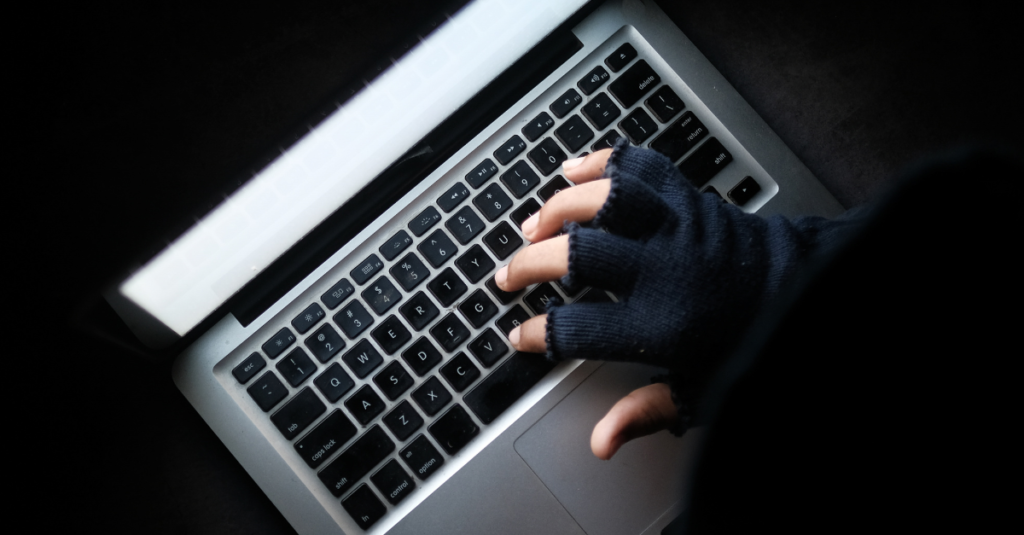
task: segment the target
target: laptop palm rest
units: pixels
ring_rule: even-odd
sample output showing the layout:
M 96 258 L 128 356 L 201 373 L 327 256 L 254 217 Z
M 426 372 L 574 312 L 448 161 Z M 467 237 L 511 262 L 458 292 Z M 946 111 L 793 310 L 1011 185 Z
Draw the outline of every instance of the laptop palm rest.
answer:
M 588 535 L 642 534 L 650 528 L 656 533 L 675 516 L 682 497 L 683 471 L 696 448 L 697 438 L 692 430 L 681 439 L 662 432 L 632 441 L 623 446 L 610 461 L 598 460 L 590 450 L 590 438 L 593 427 L 618 400 L 633 390 L 650 383 L 650 378 L 660 372 L 656 368 L 620 363 L 606 363 L 514 442 L 515 450 Z

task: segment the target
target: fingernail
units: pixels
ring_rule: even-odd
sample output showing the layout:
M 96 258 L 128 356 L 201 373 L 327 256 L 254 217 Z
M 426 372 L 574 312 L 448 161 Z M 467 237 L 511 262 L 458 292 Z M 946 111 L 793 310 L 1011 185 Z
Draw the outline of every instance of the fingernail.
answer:
M 520 339 L 520 327 L 515 327 L 509 334 L 509 341 L 514 347 L 518 347 Z
M 496 283 L 499 287 L 503 287 L 507 279 L 507 275 L 508 267 L 506 266 L 501 267 L 496 273 L 494 277 Z
M 539 212 L 532 215 L 526 220 L 522 224 L 521 228 L 524 234 L 530 234 L 534 231 L 537 226 L 539 218 Z
M 563 172 L 577 167 L 584 161 L 585 157 L 576 158 L 563 161 L 562 166 Z

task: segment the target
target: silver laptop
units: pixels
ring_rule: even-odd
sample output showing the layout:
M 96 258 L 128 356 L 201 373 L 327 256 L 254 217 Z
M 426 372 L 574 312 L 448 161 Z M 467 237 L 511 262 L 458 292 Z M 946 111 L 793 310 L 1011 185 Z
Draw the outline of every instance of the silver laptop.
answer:
M 570 294 L 555 281 L 509 295 L 493 286 L 492 275 L 525 245 L 518 225 L 558 191 L 573 186 L 561 176 L 561 161 L 607 147 L 620 137 L 669 155 L 699 189 L 749 212 L 835 216 L 843 209 L 653 2 L 637 0 L 481 0 L 473 1 L 161 252 L 109 291 L 106 298 L 140 339 L 154 349 L 193 339 L 175 360 L 175 384 L 299 533 L 585 533 L 590 535 L 658 533 L 682 512 L 681 483 L 699 428 L 681 439 L 662 433 L 630 442 L 610 461 L 598 461 L 588 448 L 592 427 L 619 398 L 648 382 L 659 370 L 633 365 L 579 361 L 552 365 L 540 356 L 515 353 L 507 342 L 508 332 L 555 297 L 566 301 L 615 299 L 597 289 Z M 326 224 L 340 229 L 312 268 L 281 266 L 294 251 L 317 241 Z M 266 290 L 268 272 L 288 273 L 298 282 L 275 294 Z M 231 300 L 249 302 L 244 312 L 224 311 Z M 427 173 L 418 162 L 434 160 Z

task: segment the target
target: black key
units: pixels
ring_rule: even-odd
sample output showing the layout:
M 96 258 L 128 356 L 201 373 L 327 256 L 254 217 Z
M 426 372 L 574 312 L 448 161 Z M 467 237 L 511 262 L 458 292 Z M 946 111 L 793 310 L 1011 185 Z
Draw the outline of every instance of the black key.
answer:
M 492 329 L 488 328 L 478 337 L 469 344 L 468 348 L 481 364 L 485 367 L 490 367 L 508 352 L 508 348 L 497 333 Z
M 392 459 L 371 476 L 371 481 L 392 505 L 396 505 L 412 492 L 416 486 L 415 482 L 401 467 L 398 462 Z
M 757 182 L 752 177 L 747 176 L 736 186 L 728 192 L 729 198 L 736 204 L 740 206 L 744 205 L 756 195 L 761 189 Z
M 605 291 L 592 288 L 582 295 L 576 302 L 585 303 L 612 303 L 614 302 Z
M 330 309 L 334 309 L 354 293 L 355 290 L 352 284 L 346 279 L 341 279 L 337 284 L 321 296 L 323 303 Z
M 639 60 L 609 85 L 609 91 L 619 102 L 625 108 L 629 108 L 660 83 L 660 78 L 644 60 Z
M 490 232 L 483 239 L 484 242 L 491 250 L 499 260 L 503 260 L 508 257 L 514 252 L 523 244 L 523 240 L 515 230 L 506 222 L 502 221 Z
M 480 328 L 498 312 L 498 308 L 482 289 L 478 289 L 459 305 L 459 309 L 465 318 L 476 328 Z
M 700 188 L 714 177 L 718 172 L 732 161 L 732 156 L 721 144 L 717 139 L 712 137 L 698 148 L 689 156 L 676 166 L 679 170 L 696 188 Z
M 335 409 L 331 414 L 304 437 L 295 443 L 294 448 L 311 468 L 316 468 L 357 433 L 356 428 L 340 409 Z
M 387 509 L 383 504 L 374 494 L 366 484 L 360 487 L 342 502 L 343 506 L 350 515 L 362 529 L 366 530 L 370 527 L 386 513 Z
M 405 304 L 400 307 L 400 311 L 415 331 L 421 330 L 425 327 L 439 314 L 439 310 L 422 290 L 416 294 Z
M 355 383 L 343 369 L 339 364 L 335 362 L 331 365 L 319 376 L 313 382 L 321 392 L 332 404 L 343 396 L 354 387 Z
M 355 338 L 374 322 L 373 318 L 363 305 L 358 301 L 354 301 L 340 310 L 333 318 L 334 321 L 351 340 Z
M 406 464 L 421 480 L 425 480 L 441 466 L 443 465 L 444 459 L 425 436 L 421 435 L 408 445 L 405 449 L 401 450 L 400 456 Z
M 701 192 L 703 193 L 713 195 L 717 197 L 721 202 L 726 202 L 725 198 L 723 198 L 721 194 L 713 186 L 708 186 Z
M 410 245 L 411 245 L 413 240 L 404 230 L 400 230 L 378 249 L 388 262 L 396 257 Z
M 501 175 L 500 179 L 506 186 L 517 198 L 521 198 L 540 183 L 540 178 L 525 161 L 520 160 L 507 171 Z
M 428 287 L 444 308 L 447 307 L 453 303 L 467 291 L 467 287 L 465 284 L 451 268 L 446 268 L 432 280 L 428 283 Z
M 645 112 L 643 108 L 637 108 L 620 121 L 619 126 L 634 145 L 639 145 L 645 141 L 657 131 L 658 127 L 656 122 Z
M 410 291 L 429 277 L 430 272 L 418 257 L 414 253 L 410 253 L 393 266 L 389 271 L 395 279 L 406 291 Z
M 441 373 L 456 392 L 461 392 L 474 382 L 480 375 L 480 371 L 463 352 L 460 352 L 441 368 Z
M 503 304 L 508 304 L 515 300 L 522 291 L 520 290 L 513 292 L 507 292 L 499 288 L 493 278 L 492 276 L 486 281 L 485 285 L 498 300 Z
M 651 148 L 663 154 L 673 161 L 678 159 L 695 146 L 707 135 L 707 130 L 692 112 L 686 112 L 662 134 L 650 144 Z
M 571 185 L 565 178 L 560 175 L 556 175 L 555 177 L 542 187 L 540 189 L 537 194 L 543 202 L 546 202 L 561 190 L 571 187 Z
M 587 142 L 594 137 L 594 133 L 584 122 L 578 115 L 574 115 L 555 130 L 555 134 L 562 143 L 568 148 L 569 152 L 576 152 L 586 145 Z
M 358 343 L 341 358 L 359 379 L 363 378 L 382 363 L 383 359 L 377 350 L 365 339 Z
M 430 342 L 426 337 L 422 337 L 406 350 L 402 353 L 402 357 L 420 378 L 425 375 L 442 360 L 442 355 Z
M 578 81 L 577 85 L 584 94 L 589 95 L 595 91 L 610 78 L 610 74 L 601 66 L 597 66 L 589 72 L 583 78 Z
M 365 385 L 344 402 L 349 411 L 361 425 L 366 425 L 384 410 L 385 406 L 384 402 L 375 392 L 370 385 Z
M 288 347 L 295 342 L 296 338 L 288 328 L 281 328 L 272 338 L 262 345 L 263 351 L 267 354 L 270 359 L 274 359 L 278 356 Z
M 479 428 L 461 405 L 456 405 L 427 428 L 431 434 L 449 455 L 454 455 L 479 433 Z
M 437 199 L 438 206 L 446 213 L 450 212 L 467 198 L 469 194 L 469 189 L 460 182 L 454 185 Z
M 286 439 L 292 439 L 326 411 L 326 407 L 310 387 L 306 387 L 297 394 L 275 413 L 271 416 L 271 420 Z
M 444 264 L 447 260 L 454 256 L 458 249 L 448 236 L 441 230 L 439 229 L 422 241 L 417 248 L 426 258 L 433 267 L 437 268 Z
M 494 420 L 550 371 L 556 365 L 542 355 L 516 352 L 463 397 L 464 402 L 484 424 L 489 424 Z
M 605 59 L 605 63 L 613 72 L 617 72 L 627 65 L 631 61 L 636 57 L 637 53 L 635 49 L 628 43 L 624 43 Z
M 557 284 L 558 288 L 560 288 L 565 295 L 571 298 L 576 296 L 583 288 L 578 288 L 574 291 L 569 291 L 566 286 L 562 284 L 561 280 L 556 279 L 555 283 Z
M 596 129 L 601 130 L 605 128 L 621 115 L 621 111 L 606 94 L 602 92 L 582 107 L 582 113 Z
M 374 254 L 372 254 L 363 261 L 355 268 L 350 273 L 350 275 L 355 281 L 357 285 L 362 285 L 380 270 L 384 265 L 382 261 Z
M 497 149 L 493 153 L 494 158 L 502 165 L 506 165 L 522 152 L 525 148 L 526 144 L 518 135 L 514 135 Z
M 305 340 L 305 344 L 320 362 L 326 362 L 332 358 L 337 352 L 345 347 L 345 343 L 341 337 L 329 324 L 325 324 Z
M 374 377 L 374 381 L 388 399 L 394 401 L 409 388 L 413 385 L 414 381 L 398 361 L 392 361 L 384 370 Z
M 423 419 L 408 401 L 402 401 L 399 405 L 385 416 L 382 420 L 392 432 L 400 441 L 404 441 L 423 425 Z
M 434 207 L 430 206 L 409 222 L 408 226 L 415 236 L 419 237 L 436 224 L 441 218 L 440 214 Z
M 391 315 L 372 331 L 372 335 L 387 355 L 393 354 L 412 338 L 408 330 L 395 315 Z
M 463 273 L 472 283 L 476 283 L 489 273 L 495 267 L 495 263 L 479 244 L 475 244 L 466 253 L 456 260 L 456 264 Z
M 487 219 L 492 222 L 499 218 L 504 212 L 511 208 L 512 204 L 511 200 L 498 184 L 492 183 L 473 199 L 473 202 L 480 210 Z
M 522 128 L 523 135 L 531 142 L 536 140 L 545 132 L 553 126 L 554 122 L 552 118 L 545 112 L 542 112 Z
M 446 222 L 446 226 L 452 234 L 461 244 L 465 245 L 486 228 L 483 222 L 471 207 L 467 206 L 460 210 Z
M 386 276 L 382 276 L 364 290 L 361 294 L 362 297 L 378 315 L 382 315 L 402 300 L 402 295 L 390 280 Z
M 428 416 L 434 415 L 452 400 L 452 396 L 448 391 L 435 376 L 430 378 L 412 393 L 412 397 Z
M 258 352 L 254 352 L 233 369 L 232 373 L 239 383 L 244 384 L 250 380 L 257 373 L 265 367 L 265 361 Z
M 465 177 L 467 181 L 474 189 L 478 189 L 482 185 L 489 179 L 497 173 L 498 168 L 491 159 L 486 159 L 469 173 Z
M 326 315 L 322 308 L 316 302 L 307 307 L 304 311 L 291 321 L 292 326 L 301 334 L 304 334 L 319 322 Z
M 648 109 L 663 123 L 667 122 L 678 113 L 685 108 L 684 103 L 669 86 L 665 85 L 660 88 L 649 98 L 644 102 Z
M 548 107 L 557 118 L 562 118 L 578 105 L 582 102 L 582 96 L 574 89 L 569 89 Z
M 608 148 L 612 148 L 615 142 L 622 137 L 616 129 L 612 129 L 607 132 L 590 147 L 595 152 Z
M 301 347 L 297 347 L 282 359 L 276 366 L 278 371 L 292 387 L 296 387 L 300 384 L 316 371 L 316 366 Z
M 553 300 L 562 300 L 550 283 L 545 282 L 540 284 L 533 290 L 528 293 L 523 301 L 537 314 L 545 314 L 547 311 L 547 304 Z
M 330 463 L 318 473 L 318 477 L 335 496 L 341 496 L 361 478 L 382 461 L 395 449 L 395 444 L 380 427 L 375 425 Z
M 532 150 L 528 154 L 529 160 L 540 170 L 542 175 L 548 175 L 561 166 L 562 162 L 566 160 L 567 156 L 555 142 L 552 138 L 547 137 Z
M 261 377 L 247 389 L 248 393 L 262 410 L 266 412 L 287 396 L 287 389 L 273 373 L 266 373 Z
M 540 203 L 532 198 L 528 198 L 515 210 L 510 214 L 510 218 L 517 227 L 521 228 L 524 221 L 539 211 L 541 207 Z
M 470 332 L 460 320 L 453 314 L 449 314 L 430 330 L 431 334 L 435 339 L 447 352 L 451 353 L 464 341 L 469 338 Z
M 531 317 L 521 305 L 516 305 L 495 322 L 496 326 L 508 337 L 508 335 L 514 328 L 519 326 L 524 322 Z

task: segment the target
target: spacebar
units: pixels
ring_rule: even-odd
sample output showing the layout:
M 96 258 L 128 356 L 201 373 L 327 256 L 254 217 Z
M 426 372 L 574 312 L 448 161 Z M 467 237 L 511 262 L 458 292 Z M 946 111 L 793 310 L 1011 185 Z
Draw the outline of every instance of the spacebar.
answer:
M 516 352 L 473 389 L 463 397 L 463 401 L 484 424 L 489 424 L 517 400 L 551 370 L 556 365 L 542 355 Z

